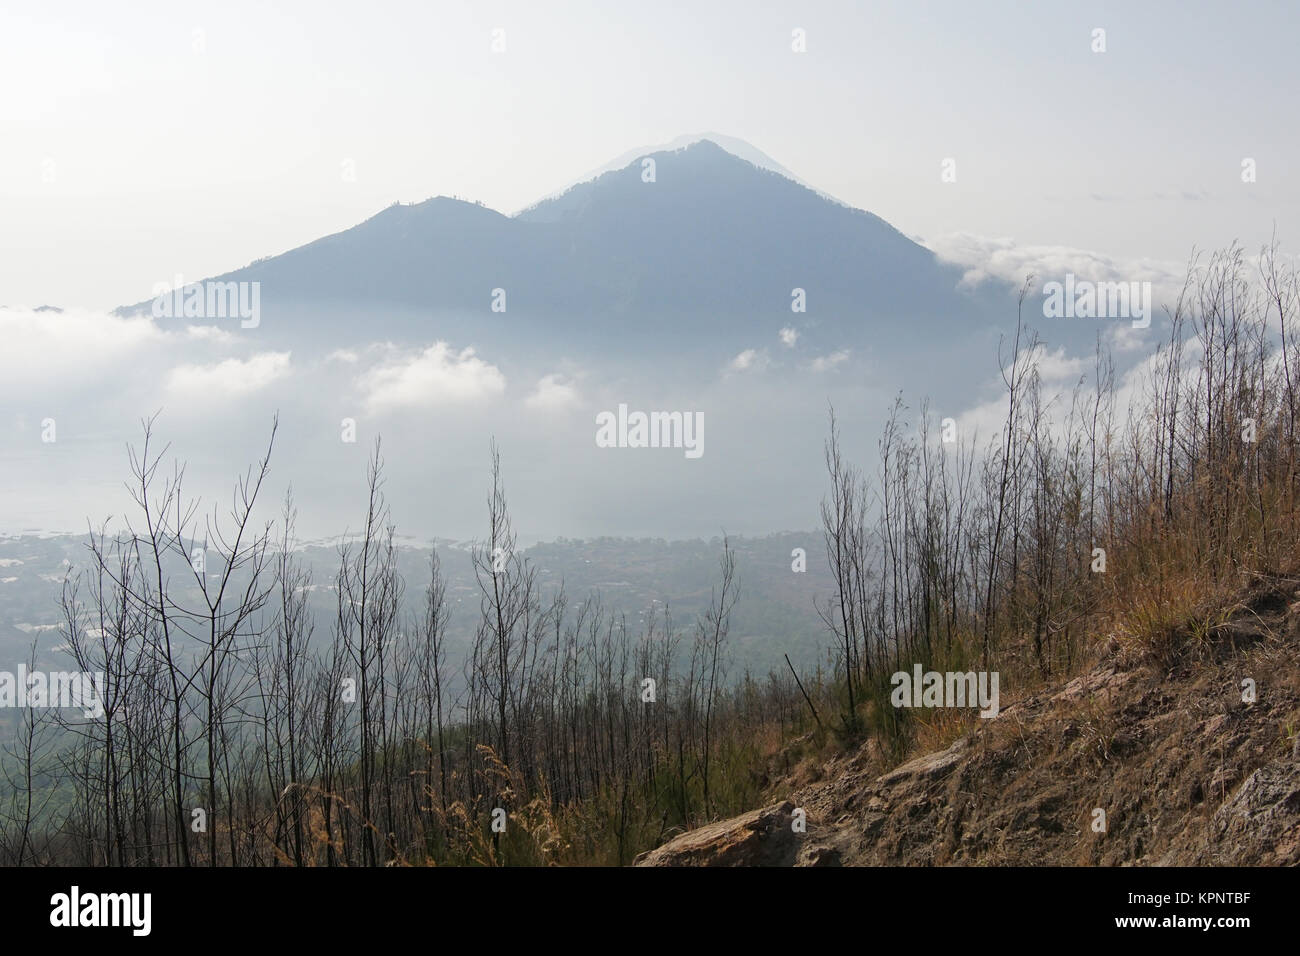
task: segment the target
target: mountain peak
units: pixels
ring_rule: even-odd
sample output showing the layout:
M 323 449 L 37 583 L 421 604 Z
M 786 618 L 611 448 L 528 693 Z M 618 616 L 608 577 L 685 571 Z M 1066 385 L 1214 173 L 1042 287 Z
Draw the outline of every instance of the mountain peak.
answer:
M 519 216 L 563 195 L 576 186 L 591 182 L 610 172 L 622 170 L 648 156 L 698 149 L 698 153 L 720 151 L 749 163 L 758 168 L 772 172 L 813 191 L 823 198 L 844 206 L 850 205 L 811 186 L 775 160 L 743 139 L 714 132 L 681 135 L 668 142 L 629 150 L 518 211 L 514 215 Z

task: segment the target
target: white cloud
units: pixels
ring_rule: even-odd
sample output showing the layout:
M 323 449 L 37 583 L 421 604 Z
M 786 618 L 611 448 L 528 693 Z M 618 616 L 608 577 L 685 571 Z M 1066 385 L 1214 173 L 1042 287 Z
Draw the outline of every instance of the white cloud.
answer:
M 1151 348 L 1151 338 L 1143 333 L 1147 330 L 1136 329 L 1132 327 L 1131 323 L 1122 322 L 1113 324 L 1111 334 L 1108 340 L 1110 346 L 1115 353 L 1149 352 Z
M 942 260 L 967 269 L 960 285 L 974 287 L 992 278 L 1006 281 L 1018 288 L 1030 274 L 1036 277 L 1035 289 L 1040 290 L 1043 282 L 1062 279 L 1068 273 L 1093 281 L 1151 281 L 1156 306 L 1173 305 L 1183 285 L 1187 263 L 1140 258 L 1123 260 L 1098 252 L 1065 246 L 1039 245 L 1018 245 L 1014 239 L 981 236 L 967 233 L 955 233 L 922 242 Z
M 201 392 L 207 395 L 241 395 L 257 391 L 288 374 L 290 366 L 290 352 L 268 352 L 257 354 L 246 360 L 232 358 L 211 364 L 185 364 L 173 368 L 167 375 L 167 389 L 173 392 Z
M 497 367 L 477 357 L 472 347 L 456 352 L 443 340 L 420 352 L 399 357 L 368 370 L 359 377 L 358 383 L 366 394 L 365 400 L 370 410 L 478 401 L 499 395 L 504 392 L 506 380 Z
M 354 364 L 359 360 L 359 356 L 356 351 L 349 349 L 336 349 L 328 354 L 325 359 L 326 363 L 333 362 L 340 362 L 350 364 Z
M 536 388 L 524 401 L 525 406 L 535 410 L 550 411 L 559 411 L 570 407 L 578 402 L 579 397 L 576 387 L 561 374 L 548 374 L 538 381 Z
M 80 383 L 116 377 L 121 371 L 114 365 L 144 348 L 166 341 L 164 333 L 147 317 L 122 318 L 109 314 L 71 309 L 62 313 L 0 308 L 0 387 L 48 386 L 51 381 L 74 379 Z
M 1089 355 L 1072 358 L 1067 356 L 1063 347 L 1048 352 L 1044 346 L 1038 345 L 1032 358 L 1037 362 L 1040 379 L 1045 386 L 1057 386 L 1072 387 L 1081 376 L 1094 372 L 1095 356 Z
M 190 338 L 205 342 L 210 342 L 223 345 L 229 344 L 235 341 L 235 337 L 228 331 L 215 326 L 194 325 L 185 327 L 185 332 Z
M 799 331 L 792 327 L 784 327 L 779 332 L 779 336 L 782 343 L 785 347 L 790 348 L 795 345 L 799 336 Z
M 839 365 L 848 360 L 850 353 L 846 348 L 824 356 L 820 356 L 813 359 L 809 366 L 814 372 L 821 372 L 829 370 Z
M 1038 361 L 1048 430 L 1057 439 L 1064 438 L 1074 388 L 1082 383 L 1080 399 L 1086 408 L 1095 395 L 1095 358 L 1092 354 L 1071 359 L 1060 349 L 1048 353 L 1040 347 L 1031 357 Z M 1008 413 L 1008 401 L 1001 375 L 987 380 L 986 387 L 989 398 L 955 415 L 962 438 L 977 437 L 979 450 L 984 451 L 999 440 Z M 1117 376 L 1113 397 L 1114 421 L 1118 427 L 1126 421 L 1130 409 L 1139 407 L 1145 396 L 1150 373 L 1161 363 L 1160 355 L 1150 354 Z M 1193 381 L 1202 350 L 1193 338 L 1185 345 L 1183 375 L 1188 386 Z
M 770 360 L 766 350 L 746 349 L 733 358 L 727 367 L 730 372 L 762 371 L 770 366 Z

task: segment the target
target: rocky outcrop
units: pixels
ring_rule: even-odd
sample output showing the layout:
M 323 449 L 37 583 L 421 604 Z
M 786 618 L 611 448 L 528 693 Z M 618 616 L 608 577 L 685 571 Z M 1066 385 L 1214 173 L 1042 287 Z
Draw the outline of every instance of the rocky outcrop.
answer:
M 1300 865 L 1300 765 L 1295 762 L 1278 762 L 1260 768 L 1250 774 L 1228 801 L 1221 806 L 1212 819 L 1213 832 L 1195 862 L 1228 865 Z
M 837 861 L 834 850 L 806 839 L 806 835 L 796 832 L 793 802 L 787 801 L 692 830 L 651 851 L 638 855 L 633 864 L 639 866 L 793 866 L 832 865 Z

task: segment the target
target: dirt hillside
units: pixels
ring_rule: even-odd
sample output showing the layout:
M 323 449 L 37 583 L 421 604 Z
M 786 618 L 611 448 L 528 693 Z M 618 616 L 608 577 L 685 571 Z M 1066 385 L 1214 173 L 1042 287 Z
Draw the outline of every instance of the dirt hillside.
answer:
M 1258 586 L 1195 638 L 1185 637 L 1174 654 L 1132 650 L 1111 637 L 1088 672 L 1040 694 L 1005 703 L 996 718 L 983 720 L 945 750 L 924 754 L 885 772 L 873 742 L 828 761 L 798 765 L 774 778 L 768 807 L 691 831 L 636 859 L 645 865 L 1300 865 L 1300 582 L 1283 581 Z M 1256 702 L 1243 702 L 1243 680 L 1255 681 Z M 795 808 L 806 813 L 806 832 L 794 832 Z M 1105 832 L 1094 831 L 1097 809 L 1105 811 Z

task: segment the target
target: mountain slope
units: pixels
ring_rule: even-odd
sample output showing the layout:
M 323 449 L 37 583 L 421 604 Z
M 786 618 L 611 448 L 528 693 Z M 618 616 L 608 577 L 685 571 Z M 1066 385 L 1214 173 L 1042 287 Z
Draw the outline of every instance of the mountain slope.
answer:
M 1287 584 L 1261 588 L 1243 598 L 1206 645 L 1171 662 L 1134 656 L 1112 639 L 1093 668 L 1056 689 L 1018 700 L 947 747 L 887 770 L 871 743 L 822 764 L 812 761 L 776 770 L 772 806 L 689 832 L 638 858 L 638 865 L 1294 865 L 1300 864 L 1300 736 L 1300 591 Z M 1252 675 L 1259 683 L 1258 700 L 1242 703 L 1241 680 Z M 796 806 L 807 812 L 807 833 L 794 836 L 790 822 Z M 1097 808 L 1105 811 L 1105 833 L 1094 829 Z

